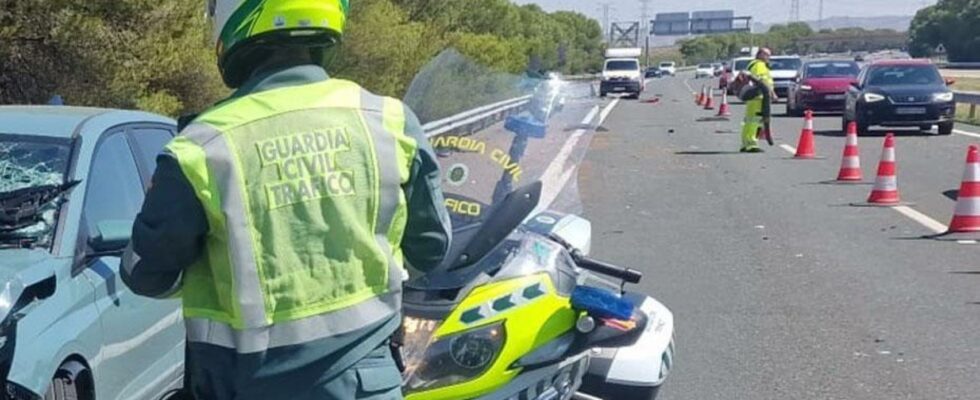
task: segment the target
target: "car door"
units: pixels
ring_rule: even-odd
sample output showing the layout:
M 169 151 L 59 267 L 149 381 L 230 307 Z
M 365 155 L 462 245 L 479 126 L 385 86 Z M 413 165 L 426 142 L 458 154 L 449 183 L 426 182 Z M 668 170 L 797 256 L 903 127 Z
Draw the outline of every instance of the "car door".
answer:
M 175 372 L 182 364 L 183 333 L 178 301 L 174 300 L 163 301 L 141 297 L 130 292 L 122 282 L 119 272 L 121 251 L 91 258 L 84 273 L 88 275 L 96 287 L 96 302 L 101 313 L 104 341 L 99 363 L 95 368 L 97 391 L 102 399 L 141 399 L 158 395 L 173 382 Z M 126 129 L 119 129 L 103 135 L 94 153 L 87 183 L 85 203 L 83 207 L 82 233 L 90 238 L 100 234 L 101 224 L 128 223 L 131 232 L 131 225 L 142 205 L 145 195 L 145 186 Z

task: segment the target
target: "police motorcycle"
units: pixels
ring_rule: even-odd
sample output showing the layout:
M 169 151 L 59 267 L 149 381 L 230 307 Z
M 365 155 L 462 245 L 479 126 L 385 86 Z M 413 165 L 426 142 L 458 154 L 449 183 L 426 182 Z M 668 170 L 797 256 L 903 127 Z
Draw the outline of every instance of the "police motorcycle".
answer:
M 406 104 L 418 114 L 443 168 L 443 186 L 455 233 L 447 261 L 424 273 L 413 271 L 404 288 L 404 325 L 397 338 L 403 370 L 403 390 L 408 400 L 509 399 L 548 400 L 587 399 L 654 399 L 670 371 L 674 360 L 673 315 L 663 304 L 645 294 L 623 290 L 628 283 L 639 283 L 642 273 L 591 259 L 591 223 L 580 214 L 576 174 L 600 117 L 599 100 L 590 93 L 589 85 L 561 81 L 553 76 L 538 80 L 490 71 L 449 50 L 438 56 L 415 77 L 406 97 Z

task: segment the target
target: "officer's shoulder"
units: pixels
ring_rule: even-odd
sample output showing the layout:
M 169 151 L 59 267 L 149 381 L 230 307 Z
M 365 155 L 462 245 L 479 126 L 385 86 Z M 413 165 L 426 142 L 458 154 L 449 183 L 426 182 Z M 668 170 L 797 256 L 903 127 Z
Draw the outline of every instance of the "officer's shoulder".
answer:
M 362 102 L 362 107 L 367 108 L 372 108 L 371 105 L 395 104 L 400 105 L 404 107 L 404 103 L 399 99 L 393 97 L 381 95 L 375 93 L 367 89 L 362 86 L 358 85 L 363 94 L 364 98 L 368 100 L 367 102 Z M 351 83 L 357 85 L 356 83 L 350 82 Z

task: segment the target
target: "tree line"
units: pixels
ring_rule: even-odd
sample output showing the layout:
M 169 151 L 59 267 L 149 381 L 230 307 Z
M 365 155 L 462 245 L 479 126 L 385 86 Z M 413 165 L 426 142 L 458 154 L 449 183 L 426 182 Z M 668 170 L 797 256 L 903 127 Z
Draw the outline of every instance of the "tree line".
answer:
M 852 51 L 873 51 L 905 46 L 904 36 L 893 30 L 884 29 L 870 30 L 859 28 L 850 28 L 814 31 L 808 24 L 800 22 L 773 26 L 765 33 L 737 33 L 703 36 L 681 41 L 680 51 L 688 64 L 728 59 L 738 54 L 742 48 L 755 46 L 771 48 L 775 54 L 797 54 L 830 53 Z M 876 39 L 883 36 L 886 39 Z
M 0 4 L 0 104 L 42 104 L 55 95 L 61 95 L 68 104 L 146 110 L 174 116 L 202 110 L 229 94 L 218 75 L 203 0 L 9 0 Z M 417 72 L 443 49 L 450 47 L 497 72 L 521 73 L 527 70 L 550 70 L 573 74 L 601 69 L 603 45 L 600 24 L 581 14 L 570 12 L 547 13 L 535 5 L 518 6 L 507 0 L 354 0 L 345 38 L 327 69 L 332 76 L 351 79 L 380 94 L 401 97 Z
M 910 54 L 917 57 L 926 57 L 939 55 L 940 44 L 945 50 L 949 60 L 953 62 L 980 62 L 980 0 L 940 0 L 937 4 L 921 9 L 913 19 L 910 29 Z

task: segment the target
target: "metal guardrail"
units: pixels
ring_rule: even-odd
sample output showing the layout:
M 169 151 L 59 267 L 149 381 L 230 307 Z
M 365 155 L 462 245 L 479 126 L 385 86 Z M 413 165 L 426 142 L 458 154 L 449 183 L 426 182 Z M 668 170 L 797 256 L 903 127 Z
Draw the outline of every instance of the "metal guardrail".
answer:
M 439 135 L 451 132 L 463 132 L 471 133 L 475 130 L 474 128 L 482 129 L 488 126 L 488 122 L 492 124 L 505 118 L 509 115 L 520 111 L 530 102 L 531 96 L 529 95 L 507 100 L 466 111 L 446 118 L 428 123 L 423 125 L 423 129 L 429 138 Z
M 953 62 L 951 63 L 940 63 L 936 64 L 941 68 L 948 69 L 980 69 L 980 62 Z
M 957 103 L 968 104 L 970 105 L 969 113 L 969 117 L 971 120 L 976 119 L 977 113 L 977 105 L 980 104 L 980 92 L 958 92 L 954 92 L 954 98 Z

